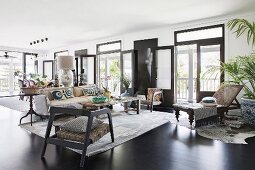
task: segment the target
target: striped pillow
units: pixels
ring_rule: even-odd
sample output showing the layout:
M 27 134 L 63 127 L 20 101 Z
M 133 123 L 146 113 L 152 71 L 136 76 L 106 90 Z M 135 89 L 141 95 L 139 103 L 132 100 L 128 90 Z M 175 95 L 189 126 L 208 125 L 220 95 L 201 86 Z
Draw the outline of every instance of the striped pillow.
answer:
M 83 88 L 83 94 L 86 96 L 96 96 L 99 92 L 100 91 L 99 88 L 93 86 L 91 87 L 87 87 Z

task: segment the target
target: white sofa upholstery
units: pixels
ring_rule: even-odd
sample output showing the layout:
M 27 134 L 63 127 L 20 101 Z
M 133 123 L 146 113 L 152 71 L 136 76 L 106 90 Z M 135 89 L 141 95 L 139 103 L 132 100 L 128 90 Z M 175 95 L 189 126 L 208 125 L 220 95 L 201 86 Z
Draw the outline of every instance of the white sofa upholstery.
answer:
M 50 88 L 46 88 L 42 90 L 41 91 L 40 95 L 35 96 L 34 98 L 35 106 L 35 110 L 38 114 L 47 116 L 48 114 L 49 116 L 49 110 L 50 106 L 54 106 L 69 107 L 80 109 L 82 108 L 82 105 L 80 103 L 90 102 L 93 96 L 84 96 L 82 87 L 83 88 L 87 86 L 82 86 L 80 87 L 71 87 L 65 88 L 66 87 Z M 54 100 L 53 95 L 52 97 L 51 91 L 68 89 L 71 88 L 73 91 L 74 97 L 72 98 L 61 100 Z

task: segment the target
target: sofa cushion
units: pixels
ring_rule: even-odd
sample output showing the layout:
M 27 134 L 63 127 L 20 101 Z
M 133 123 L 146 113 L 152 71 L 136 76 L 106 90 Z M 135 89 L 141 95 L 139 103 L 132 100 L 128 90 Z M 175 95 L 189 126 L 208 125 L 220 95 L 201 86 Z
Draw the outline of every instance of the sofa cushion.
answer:
M 56 100 L 50 101 L 50 105 L 53 106 L 61 106 L 74 103 L 79 103 L 90 102 L 92 100 L 92 96 L 80 96 L 82 97 L 77 97 L 71 98 L 64 100 Z
M 101 90 L 97 87 L 93 86 L 89 87 L 83 87 L 83 91 L 84 95 L 91 96 L 96 96 L 100 91 Z
M 65 95 L 63 94 L 63 90 L 53 90 L 52 92 L 51 90 L 52 97 L 53 95 L 54 100 L 62 100 L 66 99 Z
M 74 87 L 73 89 L 73 93 L 75 97 L 77 97 L 84 96 L 83 92 L 83 88 L 79 87 Z
M 69 98 L 73 98 L 74 97 L 73 90 L 74 89 L 70 88 L 68 89 L 64 89 L 63 92 L 64 96 L 68 99 Z
M 86 131 L 87 126 L 88 122 L 88 117 L 86 116 L 81 116 L 79 117 L 66 122 L 59 126 L 61 130 L 62 130 L 78 133 L 85 133 Z M 94 118 L 93 121 L 91 129 L 93 129 L 97 127 L 104 122 L 98 119 Z

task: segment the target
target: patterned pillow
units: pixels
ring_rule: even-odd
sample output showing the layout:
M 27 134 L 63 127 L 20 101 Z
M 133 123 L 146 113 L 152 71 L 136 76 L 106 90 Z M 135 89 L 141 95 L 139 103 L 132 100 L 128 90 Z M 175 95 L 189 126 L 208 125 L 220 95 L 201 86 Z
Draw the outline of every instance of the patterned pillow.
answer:
M 95 96 L 99 93 L 99 89 L 96 87 L 90 86 L 92 87 L 87 87 L 83 88 L 83 92 L 85 96 Z
M 70 98 L 74 98 L 73 90 L 71 88 L 63 90 L 64 97 L 65 96 L 68 100 Z
M 51 91 L 52 96 L 54 99 L 55 100 L 61 100 L 66 99 L 65 95 L 63 94 L 62 90 L 53 90 L 55 91 Z
M 85 133 L 86 131 L 88 121 L 88 117 L 84 116 L 81 116 L 79 117 L 66 122 L 61 125 L 60 126 L 61 130 L 64 130 L 77 133 Z M 95 129 L 97 127 L 104 122 L 98 119 L 94 118 L 93 121 L 91 129 Z

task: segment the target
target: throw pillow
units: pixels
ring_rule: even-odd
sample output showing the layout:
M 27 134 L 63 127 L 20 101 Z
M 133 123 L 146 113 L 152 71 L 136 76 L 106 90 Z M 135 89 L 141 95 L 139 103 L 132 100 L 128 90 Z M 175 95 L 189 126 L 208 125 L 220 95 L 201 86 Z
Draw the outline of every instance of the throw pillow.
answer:
M 81 116 L 79 117 L 66 122 L 61 125 L 60 126 L 61 129 L 64 130 L 77 133 L 85 133 L 86 131 L 88 121 L 88 117 L 84 116 Z M 95 129 L 98 126 L 104 122 L 98 119 L 94 118 L 93 121 L 91 129 Z
M 63 93 L 67 99 L 72 98 L 74 98 L 73 90 L 70 88 L 68 89 L 63 90 Z
M 55 91 L 51 91 L 52 97 L 53 95 L 54 100 L 62 100 L 67 98 L 63 95 L 63 94 L 62 90 L 53 90 Z
M 99 93 L 99 89 L 96 87 L 92 87 L 94 86 L 90 87 L 83 88 L 83 92 L 85 96 L 95 96 Z

